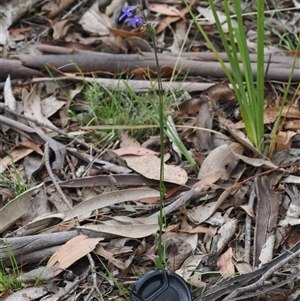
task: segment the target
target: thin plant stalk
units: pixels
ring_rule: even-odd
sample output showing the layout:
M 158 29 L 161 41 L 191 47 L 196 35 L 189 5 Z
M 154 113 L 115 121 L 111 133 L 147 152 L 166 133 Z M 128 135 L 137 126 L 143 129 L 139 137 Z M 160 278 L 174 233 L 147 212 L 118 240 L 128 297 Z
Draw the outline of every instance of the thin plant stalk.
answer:
M 122 9 L 122 14 L 119 19 L 119 21 L 125 18 L 124 22 L 131 22 L 132 27 L 136 28 L 138 23 L 145 27 L 149 34 L 153 44 L 154 52 L 156 63 L 157 78 L 158 88 L 158 105 L 160 136 L 160 172 L 159 176 L 160 188 L 160 208 L 158 220 L 159 232 L 157 244 L 158 252 L 158 257 L 156 261 L 156 266 L 159 270 L 165 267 L 165 246 L 163 242 L 163 226 L 165 225 L 164 204 L 165 189 L 164 180 L 164 135 L 165 131 L 164 126 L 164 107 L 163 90 L 161 74 L 160 66 L 157 53 L 157 48 L 155 38 L 155 30 L 150 23 L 145 21 L 146 19 L 144 13 L 143 16 L 137 14 L 133 15 L 132 11 L 138 9 L 142 14 L 142 5 L 136 6 L 129 6 Z
M 160 174 L 159 178 L 160 198 L 160 213 L 158 219 L 159 228 L 158 245 L 157 243 L 158 251 L 158 259 L 156 263 L 157 268 L 160 269 L 165 266 L 166 259 L 165 252 L 165 248 L 163 240 L 163 227 L 165 224 L 165 220 L 163 220 L 164 212 L 163 214 L 164 206 L 164 198 L 166 189 L 164 183 L 164 131 L 165 133 L 164 124 L 164 107 L 163 90 L 159 60 L 158 58 L 155 37 L 155 29 L 148 23 L 144 24 L 150 35 L 151 40 L 153 44 L 155 60 L 156 62 L 156 66 L 158 89 L 158 102 L 160 137 Z
M 282 99 L 282 102 L 279 113 L 274 125 L 273 130 L 271 137 L 270 147 L 269 148 L 268 157 L 271 158 L 273 154 L 275 147 L 277 139 L 277 135 L 279 130 L 279 127 L 283 111 L 287 98 L 290 86 L 291 86 L 293 74 L 295 69 L 298 55 L 299 51 L 300 43 L 300 36 L 298 39 L 297 47 L 295 52 L 294 59 L 291 71 L 285 92 Z
M 257 100 L 258 122 L 257 120 L 258 128 L 258 139 L 260 139 L 258 147 L 262 151 L 264 148 L 263 142 L 264 128 L 264 71 L 264 33 L 265 35 L 264 28 L 264 22 L 265 18 L 264 11 L 264 1 L 261 0 L 257 2 L 258 6 L 257 25 L 257 75 L 258 73 L 256 86 L 257 92 L 257 97 L 256 102 Z

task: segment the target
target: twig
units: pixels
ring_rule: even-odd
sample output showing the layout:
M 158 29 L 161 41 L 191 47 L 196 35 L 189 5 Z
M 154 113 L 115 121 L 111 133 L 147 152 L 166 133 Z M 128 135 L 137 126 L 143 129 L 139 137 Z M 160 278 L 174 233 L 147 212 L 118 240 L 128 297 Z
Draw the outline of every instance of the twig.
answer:
M 98 287 L 97 275 L 95 271 L 95 264 L 93 259 L 90 253 L 88 253 L 87 256 L 88 259 L 90 264 L 90 269 L 92 273 L 93 284 L 93 288 L 90 291 L 88 295 L 85 300 L 90 300 L 90 299 L 94 293 L 94 291 L 98 291 L 97 292 L 102 301 L 104 301 L 101 293 Z
M 230 301 L 237 301 L 244 300 L 257 297 L 260 296 L 264 296 L 269 292 L 288 284 L 292 283 L 293 280 L 300 275 L 300 272 L 298 271 L 285 279 L 273 285 L 263 289 L 259 291 L 253 292 L 252 293 L 237 297 L 237 298 L 230 299 Z M 268 284 L 264 284 L 263 287 L 266 287 L 267 285 Z
M 75 170 L 73 165 L 68 155 L 67 154 L 66 158 L 70 168 L 70 171 L 72 179 L 76 179 Z M 81 192 L 79 188 L 78 187 L 74 189 L 76 189 L 77 196 L 78 194 L 78 198 L 81 202 L 82 201 L 82 197 L 83 197 Z
M 87 269 L 87 270 L 84 275 L 73 282 L 72 285 L 67 292 L 66 292 L 57 299 L 57 301 L 62 301 L 69 296 L 72 292 L 76 290 L 80 283 L 88 277 L 90 269 Z
M 46 128 L 66 137 L 69 139 L 73 140 L 77 143 L 88 149 L 92 149 L 95 152 L 99 153 L 102 151 L 101 150 L 87 143 L 81 139 L 79 139 L 75 137 L 70 136 L 68 133 L 62 130 L 57 128 L 57 127 L 45 124 L 37 120 L 18 113 L 10 109 L 6 106 L 2 104 L 0 104 L 0 108 L 4 109 L 5 111 L 18 117 L 34 123 L 44 128 Z
M 49 155 L 49 144 L 48 141 L 45 145 L 44 154 L 45 162 L 45 166 L 52 181 L 57 191 L 60 195 L 62 199 L 70 210 L 72 209 L 72 207 L 68 200 L 64 194 L 61 188 L 58 184 L 55 178 L 51 168 L 50 166 Z
M 83 5 L 86 5 L 84 4 L 88 1 L 87 0 L 83 0 L 79 2 L 76 5 L 72 6 L 70 10 L 61 18 L 63 20 L 67 18 L 71 14 L 79 7 Z
M 267 175 L 278 170 L 280 170 L 289 167 L 293 166 L 297 166 L 300 165 L 300 160 L 290 163 L 286 164 L 278 165 L 278 167 L 267 170 L 259 173 L 255 173 L 255 175 L 253 176 L 251 176 L 243 180 L 242 181 L 235 184 L 234 187 L 235 190 L 239 189 L 242 185 L 253 179 L 266 175 Z
M 238 288 L 224 299 L 222 300 L 227 301 L 232 300 L 233 296 L 234 297 L 240 296 L 243 293 L 253 291 L 263 286 L 264 286 L 266 280 L 272 276 L 275 271 L 281 268 L 290 261 L 300 255 L 300 249 L 295 252 L 296 253 L 291 253 L 290 256 L 289 256 L 272 267 L 265 273 L 263 274 L 259 280 L 252 284 L 244 287 Z
M 165 207 L 163 211 L 164 215 L 164 216 L 176 210 L 185 204 L 193 195 L 195 191 L 195 188 L 193 188 L 188 191 L 183 193 L 181 197 L 180 197 L 175 201 L 169 205 Z M 156 218 L 159 216 L 159 212 L 157 212 L 155 213 L 148 217 L 150 218 Z

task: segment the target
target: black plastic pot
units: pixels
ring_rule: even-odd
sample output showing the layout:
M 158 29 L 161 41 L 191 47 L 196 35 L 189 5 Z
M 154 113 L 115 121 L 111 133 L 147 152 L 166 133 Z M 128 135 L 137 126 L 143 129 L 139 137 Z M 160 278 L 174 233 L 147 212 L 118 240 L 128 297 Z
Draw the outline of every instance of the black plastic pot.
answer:
M 184 279 L 175 273 L 167 270 L 153 270 L 155 271 L 150 271 L 143 275 L 137 282 L 131 293 L 131 301 L 192 301 L 191 293 L 188 284 L 184 280 Z

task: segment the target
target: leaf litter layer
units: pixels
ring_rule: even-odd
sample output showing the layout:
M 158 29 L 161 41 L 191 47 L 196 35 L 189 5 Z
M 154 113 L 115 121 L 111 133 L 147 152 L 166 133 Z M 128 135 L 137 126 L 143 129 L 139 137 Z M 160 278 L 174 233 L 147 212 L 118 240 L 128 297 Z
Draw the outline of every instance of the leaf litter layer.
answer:
M 128 300 L 131 288 L 144 273 L 155 268 L 159 204 L 159 151 L 156 71 L 151 42 L 143 28 L 131 29 L 118 21 L 125 1 L 98 2 L 50 1 L 45 4 L 35 1 L 22 7 L 12 1 L 0 4 L 7 13 L 1 24 L 4 38 L 1 61 L 1 162 L 1 212 L 1 298 L 15 300 L 22 294 L 43 300 L 67 300 L 73 297 L 77 300 Z M 272 156 L 261 156 L 246 137 L 243 123 L 235 96 L 218 62 L 208 50 L 205 41 L 191 21 L 188 10 L 182 3 L 146 1 L 143 5 L 156 28 L 164 93 L 164 114 L 175 140 L 165 137 L 165 215 L 164 236 L 168 268 L 183 277 L 190 285 L 194 300 L 274 300 L 280 295 L 283 301 L 299 299 L 298 260 L 300 251 L 298 227 L 300 222 L 299 195 L 299 93 L 297 85 L 299 74 L 299 61 L 296 65 L 276 140 L 276 149 Z M 292 67 L 299 34 L 299 13 L 296 1 L 265 1 L 265 91 L 264 132 L 267 143 L 278 115 Z M 190 7 L 226 63 L 226 56 L 207 2 L 189 1 Z M 256 7 L 254 2 L 241 1 L 247 42 L 253 67 L 256 63 Z M 177 145 L 176 140 L 182 141 L 197 166 L 192 167 Z M 219 18 L 223 16 L 222 2 L 217 2 Z M 7 279 L 23 285 L 15 287 Z

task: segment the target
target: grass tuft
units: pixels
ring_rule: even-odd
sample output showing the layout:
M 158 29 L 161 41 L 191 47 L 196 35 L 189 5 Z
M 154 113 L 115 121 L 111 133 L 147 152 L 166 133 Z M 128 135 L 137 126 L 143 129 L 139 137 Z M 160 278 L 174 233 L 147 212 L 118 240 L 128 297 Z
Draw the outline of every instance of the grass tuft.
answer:
M 12 170 L 11 170 L 9 175 L 8 175 L 4 173 L 0 173 L 0 182 L 12 192 L 15 198 L 16 197 L 29 189 L 29 185 L 24 183 L 26 182 L 25 181 L 14 163 L 12 163 Z
M 11 289 L 15 290 L 23 288 L 23 284 L 16 280 L 17 278 L 20 274 L 20 270 L 10 247 L 8 243 L 6 243 L 6 247 L 8 252 L 9 257 L 11 266 L 11 268 L 8 272 L 4 266 L 2 258 L 0 252 L 0 292 L 3 292 L 8 290 Z
M 232 86 L 238 101 L 248 137 L 257 149 L 261 152 L 264 150 L 264 125 L 263 121 L 264 107 L 264 1 L 258 1 L 257 8 L 257 72 L 256 83 L 254 79 L 243 22 L 243 16 L 241 8 L 241 4 L 239 0 L 233 0 L 233 4 L 237 21 L 237 26 L 233 25 L 229 4 L 228 0 L 223 1 L 227 24 L 228 24 L 228 38 L 224 31 L 213 0 L 209 0 L 211 8 L 221 40 L 227 54 L 231 70 L 227 67 L 214 46 L 190 9 L 190 13 L 197 27 L 220 63 L 226 75 Z M 241 66 L 239 63 L 239 56 L 241 60 Z
M 118 139 L 118 126 L 124 126 L 131 131 L 130 134 L 138 140 L 144 141 L 151 135 L 155 134 L 158 129 L 154 126 L 158 124 L 157 111 L 158 104 L 156 96 L 151 90 L 142 94 L 138 94 L 133 91 L 128 82 L 124 82 L 127 84 L 127 91 L 119 91 L 104 87 L 95 82 L 87 85 L 83 92 L 85 97 L 86 103 L 87 114 L 84 114 L 80 121 L 77 115 L 77 121 L 80 122 L 81 126 L 90 126 L 96 130 L 99 125 L 99 129 L 103 126 L 107 126 L 108 131 L 104 132 L 103 127 L 101 133 L 103 137 L 102 141 L 109 137 L 113 137 L 112 141 Z M 171 93 L 164 94 L 164 113 L 167 114 L 171 112 L 174 101 Z M 71 112 L 71 116 L 76 116 L 75 112 Z

